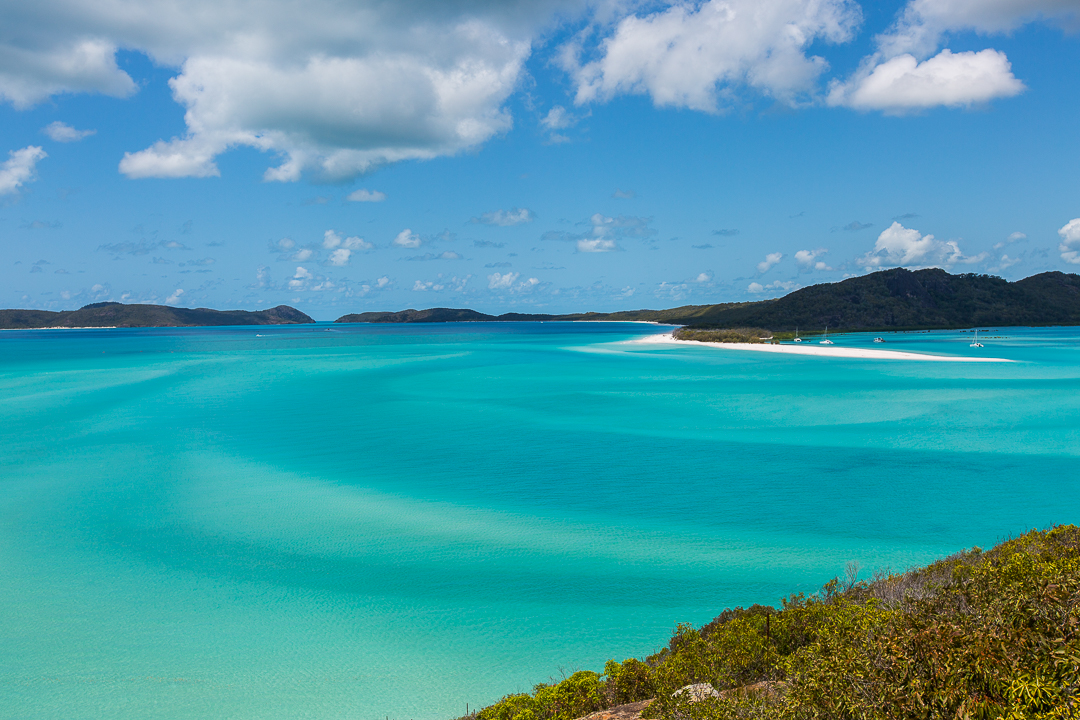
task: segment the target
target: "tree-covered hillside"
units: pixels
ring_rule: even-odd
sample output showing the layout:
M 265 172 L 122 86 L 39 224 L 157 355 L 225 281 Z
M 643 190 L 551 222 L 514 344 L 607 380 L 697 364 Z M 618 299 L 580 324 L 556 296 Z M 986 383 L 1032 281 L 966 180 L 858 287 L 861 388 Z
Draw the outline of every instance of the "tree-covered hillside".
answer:
M 105 302 L 91 304 L 74 311 L 0 310 L 0 329 L 26 329 L 56 327 L 173 327 L 292 324 L 313 323 L 313 319 L 298 310 L 284 305 L 262 311 L 221 311 L 204 308 L 180 308 L 167 306 Z

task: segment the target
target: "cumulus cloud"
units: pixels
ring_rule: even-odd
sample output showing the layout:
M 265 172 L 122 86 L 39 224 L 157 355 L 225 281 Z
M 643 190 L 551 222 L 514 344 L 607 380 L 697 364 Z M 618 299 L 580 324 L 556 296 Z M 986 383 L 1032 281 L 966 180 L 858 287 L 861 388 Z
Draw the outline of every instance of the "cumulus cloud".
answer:
M 713 277 L 712 273 L 706 272 L 702 272 L 695 278 L 694 278 L 693 282 L 700 283 L 708 283 L 712 281 Z
M 364 188 L 351 192 L 346 198 L 350 202 L 382 202 L 386 200 L 387 195 L 380 191 L 370 191 Z
M 96 130 L 91 129 L 87 130 L 78 130 L 71 126 L 61 121 L 55 121 L 41 129 L 43 133 L 53 140 L 59 142 L 76 142 L 92 135 L 96 134 Z
M 877 39 L 882 51 L 890 57 L 908 52 L 920 56 L 930 55 L 940 45 L 945 34 L 957 31 L 972 31 L 982 34 L 1006 33 L 1030 22 L 1039 21 L 1074 28 L 1080 12 L 1080 8 L 1073 0 L 947 0 L 911 0 L 892 28 Z
M 1005 53 L 991 49 L 975 52 L 937 52 L 950 32 L 973 32 L 981 34 L 1007 33 L 1029 22 L 1044 22 L 1074 29 L 1080 16 L 1080 9 L 1073 0 L 911 0 L 891 28 L 876 38 L 877 52 L 867 57 L 849 80 L 832 84 L 828 98 L 829 103 L 896 113 L 940 105 L 955 107 L 987 102 L 996 98 L 1014 96 L 1024 90 L 1024 85 L 1013 74 Z
M 56 94 L 75 92 L 94 92 L 116 97 L 125 97 L 136 91 L 136 85 L 129 75 L 118 68 L 115 59 L 117 44 L 101 38 L 89 39 L 86 25 L 81 25 L 74 16 L 82 14 L 80 10 L 94 14 L 92 7 L 76 8 L 66 7 L 60 2 L 41 2 L 5 18 L 5 39 L 0 45 L 0 97 L 20 109 L 28 108 Z
M 649 226 L 650 218 L 627 216 L 610 217 L 598 212 L 590 217 L 587 224 L 592 227 L 584 233 L 548 232 L 541 237 L 545 240 L 558 240 L 574 242 L 579 253 L 598 253 L 618 251 L 622 249 L 617 241 L 624 238 L 633 238 L 644 239 L 656 235 L 657 231 Z
M 498 210 L 485 213 L 478 217 L 474 217 L 469 221 L 474 224 L 480 224 L 498 226 L 512 226 L 532 222 L 535 218 L 535 214 L 530 210 L 526 208 L 513 208 L 510 210 Z
M 581 8 L 582 0 L 511 0 L 499 3 L 359 0 L 263 1 L 253 13 L 247 4 L 230 0 L 117 0 L 105 3 L 82 0 L 39 0 L 7 13 L 0 48 L 0 98 L 23 109 L 61 93 L 100 93 L 120 97 L 136 92 L 137 84 L 115 62 L 118 48 L 144 53 L 160 66 L 178 69 L 170 84 L 174 100 L 185 109 L 186 132 L 125 156 L 120 170 L 134 177 L 210 176 L 218 173 L 215 158 L 232 147 L 250 146 L 282 158 L 281 164 L 266 171 L 267 180 L 294 180 L 307 171 L 331 179 L 348 178 L 391 162 L 449 155 L 476 146 L 512 126 L 504 102 L 519 85 L 534 38 L 556 18 Z
M 996 98 L 1016 96 L 1026 88 L 1013 74 L 1010 63 L 1004 53 L 991 49 L 954 53 L 947 49 L 921 63 L 911 54 L 902 54 L 875 65 L 867 65 L 861 73 L 846 83 L 837 82 L 829 89 L 828 102 L 832 105 L 845 105 L 856 109 L 892 112 L 905 112 L 938 106 L 955 107 L 984 103 Z
M 828 271 L 832 270 L 820 257 L 826 254 L 829 251 L 823 248 L 819 248 L 815 250 L 801 250 L 796 252 L 794 257 L 800 270 L 806 272 L 814 270 L 821 271 Z
M 40 146 L 29 146 L 22 149 L 9 152 L 9 159 L 0 165 L 0 195 L 15 193 L 21 187 L 26 183 L 35 180 L 36 163 L 48 156 Z
M 519 273 L 513 272 L 509 272 L 501 274 L 497 272 L 488 275 L 489 282 L 488 287 L 493 290 L 510 288 L 519 276 Z
M 332 251 L 329 256 L 328 259 L 329 264 L 338 267 L 344 266 L 348 264 L 352 252 L 347 248 L 339 248 Z
M 171 305 L 178 304 L 181 298 L 184 293 L 184 290 L 178 288 L 171 294 L 166 298 L 165 302 L 167 305 Z
M 781 252 L 777 252 L 767 254 L 764 261 L 760 262 L 757 266 L 758 273 L 763 274 L 781 261 L 784 256 Z
M 607 100 L 619 94 L 648 94 L 656 106 L 684 107 L 714 113 L 740 89 L 748 87 L 789 104 L 812 92 L 827 63 L 819 56 L 808 56 L 807 50 L 814 42 L 844 42 L 851 38 L 862 17 L 858 5 L 847 0 L 709 0 L 700 3 L 674 2 L 654 12 L 621 18 L 595 51 L 599 58 L 582 63 L 587 38 L 582 36 L 562 50 L 562 65 L 572 74 L 577 88 L 575 100 L 578 104 Z
M 352 251 L 365 251 L 374 248 L 373 244 L 357 236 L 352 236 L 343 238 L 335 231 L 331 229 L 324 232 L 323 248 L 330 250 L 336 249 L 344 249 Z
M 1075 218 L 1059 229 L 1058 233 L 1062 241 L 1059 247 L 1062 259 L 1066 262 L 1072 264 L 1080 264 L 1080 218 Z
M 773 295 L 777 291 L 789 292 L 799 287 L 798 283 L 791 281 L 775 281 L 766 285 L 755 282 L 751 282 L 747 288 L 748 293 L 758 294 L 772 291 Z
M 421 237 L 417 234 L 406 228 L 397 235 L 393 241 L 394 246 L 413 249 L 420 247 L 422 243 Z
M 874 249 L 857 260 L 857 264 L 865 268 L 892 267 L 902 266 L 917 267 L 950 266 L 956 264 L 974 264 L 987 259 L 987 252 L 974 256 L 964 256 L 955 240 L 939 241 L 932 235 L 924 235 L 914 229 L 906 228 L 898 222 L 894 222 L 891 226 L 882 232 L 876 241 Z

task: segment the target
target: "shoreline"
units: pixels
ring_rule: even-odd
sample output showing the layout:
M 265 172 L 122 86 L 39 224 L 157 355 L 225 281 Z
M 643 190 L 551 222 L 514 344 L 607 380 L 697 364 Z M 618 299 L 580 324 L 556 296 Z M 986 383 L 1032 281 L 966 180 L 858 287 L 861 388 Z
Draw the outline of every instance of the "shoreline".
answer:
M 854 348 L 831 345 L 831 346 L 791 344 L 777 345 L 765 343 L 731 343 L 703 342 L 691 340 L 676 340 L 670 332 L 624 341 L 630 344 L 654 345 L 699 345 L 718 348 L 823 357 L 834 357 L 868 359 L 882 359 L 932 361 L 943 362 L 1010 363 L 1015 361 L 1002 358 L 950 356 L 933 355 L 903 351 L 881 350 L 870 348 Z

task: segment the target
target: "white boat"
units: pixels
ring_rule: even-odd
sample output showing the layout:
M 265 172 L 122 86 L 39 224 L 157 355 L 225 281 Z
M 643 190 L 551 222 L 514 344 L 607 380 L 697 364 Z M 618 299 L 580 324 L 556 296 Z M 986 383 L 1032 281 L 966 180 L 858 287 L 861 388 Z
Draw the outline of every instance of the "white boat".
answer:
M 975 348 L 981 348 L 985 346 L 979 342 L 978 337 L 978 328 L 975 331 L 975 336 L 973 341 L 969 346 Z
M 881 337 L 875 337 L 873 341 L 875 343 L 883 343 L 886 341 Z
M 821 344 L 825 344 L 829 345 L 834 344 L 832 341 L 827 338 L 827 326 L 826 326 L 824 334 L 824 338 L 818 343 Z
M 798 326 L 796 329 L 795 337 L 793 341 L 793 342 L 797 343 L 801 343 L 802 339 L 798 336 Z

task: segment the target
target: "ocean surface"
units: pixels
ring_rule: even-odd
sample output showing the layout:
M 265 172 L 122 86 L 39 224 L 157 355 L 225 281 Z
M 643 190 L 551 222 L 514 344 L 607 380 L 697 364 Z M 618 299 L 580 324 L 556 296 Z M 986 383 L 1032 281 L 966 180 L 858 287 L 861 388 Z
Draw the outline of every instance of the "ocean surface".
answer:
M 336 719 L 447 720 L 541 681 L 659 649 L 678 622 L 704 624 L 725 608 L 813 592 L 855 560 L 867 576 L 875 569 L 901 569 L 1037 527 L 1080 521 L 1080 328 L 983 329 L 983 350 L 969 348 L 970 333 L 889 333 L 881 346 L 868 335 L 834 336 L 837 345 L 1004 358 L 1017 362 L 978 364 L 806 357 L 704 347 L 627 343 L 665 328 L 639 324 L 532 323 L 43 331 L 0 331 L 0 717 L 26 719 Z

